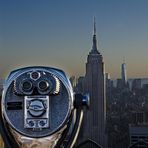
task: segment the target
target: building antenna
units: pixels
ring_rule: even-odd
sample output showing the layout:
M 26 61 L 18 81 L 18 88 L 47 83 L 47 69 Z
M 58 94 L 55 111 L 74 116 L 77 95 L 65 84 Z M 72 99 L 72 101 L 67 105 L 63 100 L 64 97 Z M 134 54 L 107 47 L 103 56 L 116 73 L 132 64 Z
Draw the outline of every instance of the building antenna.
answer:
M 125 60 L 125 55 L 123 58 L 123 63 L 127 62 Z
M 94 35 L 96 35 L 96 19 L 94 15 Z

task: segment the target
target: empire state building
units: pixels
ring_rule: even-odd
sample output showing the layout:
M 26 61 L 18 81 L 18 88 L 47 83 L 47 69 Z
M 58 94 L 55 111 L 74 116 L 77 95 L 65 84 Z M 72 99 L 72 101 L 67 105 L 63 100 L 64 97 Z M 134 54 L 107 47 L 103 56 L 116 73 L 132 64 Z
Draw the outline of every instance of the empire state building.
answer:
M 106 123 L 106 107 L 105 88 L 104 67 L 103 58 L 99 51 L 98 52 L 97 45 L 96 32 L 96 28 L 95 19 L 94 22 L 94 28 L 93 41 L 93 45 L 91 50 L 87 58 L 86 68 L 85 81 L 85 93 L 88 93 L 90 96 L 90 106 L 89 110 L 85 113 L 84 117 L 84 121 L 82 126 L 82 130 L 81 137 L 82 135 L 81 141 L 85 141 L 88 139 L 90 139 L 98 144 L 104 148 L 106 147 L 105 125 Z M 93 148 L 93 145 L 91 144 L 85 147 Z

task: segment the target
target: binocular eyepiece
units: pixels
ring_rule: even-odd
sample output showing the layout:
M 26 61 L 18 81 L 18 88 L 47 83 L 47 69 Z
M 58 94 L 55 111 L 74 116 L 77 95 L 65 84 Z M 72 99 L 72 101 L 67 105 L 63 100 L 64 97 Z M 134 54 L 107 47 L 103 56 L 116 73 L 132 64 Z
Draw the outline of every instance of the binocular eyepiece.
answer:
M 63 71 L 58 69 L 47 67 L 28 67 L 26 68 L 22 68 L 11 72 L 5 83 L 1 103 L 1 110 L 0 131 L 7 147 L 23 147 L 27 148 L 40 147 L 62 147 L 72 147 L 76 141 L 76 137 L 73 135 L 78 135 L 79 129 L 81 122 L 82 118 L 79 117 L 83 115 L 83 106 L 89 106 L 89 97 L 81 95 L 75 95 L 73 91 L 72 87 L 68 78 Z M 74 121 L 74 116 L 79 119 Z M 70 128 L 74 129 L 70 133 Z M 69 132 L 70 136 L 67 136 Z
M 29 73 L 28 73 L 25 78 L 20 78 L 20 77 L 15 79 L 14 82 L 14 90 L 17 95 L 36 95 L 34 94 L 40 95 L 57 94 L 59 93 L 60 85 L 60 81 L 57 77 L 57 76 L 47 74 L 49 73 L 38 71 L 34 71 Z

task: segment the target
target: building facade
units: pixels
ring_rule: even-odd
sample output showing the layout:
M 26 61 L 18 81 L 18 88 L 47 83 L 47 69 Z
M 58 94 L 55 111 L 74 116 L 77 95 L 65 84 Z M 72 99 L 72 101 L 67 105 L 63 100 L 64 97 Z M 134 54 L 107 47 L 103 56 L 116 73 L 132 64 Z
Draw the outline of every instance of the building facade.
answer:
M 79 140 L 84 141 L 88 139 L 90 139 L 94 141 L 98 144 L 104 148 L 106 147 L 105 124 L 106 126 L 106 106 L 105 89 L 105 85 L 104 66 L 103 58 L 102 56 L 98 50 L 97 47 L 96 31 L 95 20 L 94 22 L 94 27 L 93 44 L 92 48 L 87 58 L 86 69 L 85 79 L 84 81 L 85 87 L 84 92 L 89 94 L 90 96 L 90 107 L 88 111 L 84 114 L 84 118 L 82 127 L 80 135 Z M 90 148 L 94 146 L 89 145 L 88 147 Z
M 125 61 L 123 64 L 122 62 L 121 69 L 121 76 L 123 85 L 125 85 L 126 87 L 127 81 L 127 73 Z
M 130 144 L 129 148 L 147 148 L 148 146 L 148 126 L 144 125 L 138 126 L 134 126 L 130 125 L 129 128 L 130 140 Z

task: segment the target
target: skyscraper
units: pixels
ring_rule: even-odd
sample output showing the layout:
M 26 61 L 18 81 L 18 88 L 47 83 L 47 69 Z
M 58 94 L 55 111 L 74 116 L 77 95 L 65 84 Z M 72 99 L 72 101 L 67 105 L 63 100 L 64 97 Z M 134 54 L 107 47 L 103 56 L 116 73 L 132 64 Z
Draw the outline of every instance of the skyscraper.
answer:
M 81 135 L 80 139 L 83 141 L 90 139 L 94 141 L 105 148 L 106 146 L 105 126 L 106 116 L 106 105 L 105 90 L 105 86 L 104 67 L 103 58 L 97 48 L 96 29 L 96 24 L 94 19 L 94 28 L 93 41 L 93 45 L 91 50 L 87 58 L 86 68 L 85 83 L 85 93 L 89 93 L 90 97 L 90 106 L 89 110 L 85 113 L 84 118 L 81 134 L 79 135 Z M 86 146 L 84 147 L 86 148 L 92 148 L 91 144 Z
M 126 62 L 122 63 L 121 68 L 121 74 L 122 82 L 124 86 L 127 84 L 127 78 L 126 67 L 126 63 L 124 63 Z

